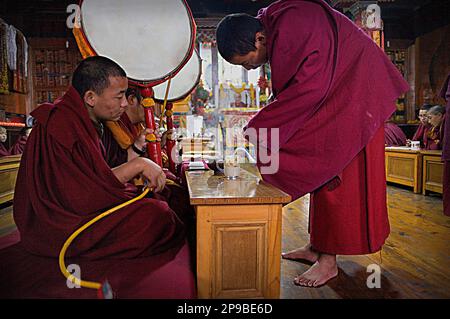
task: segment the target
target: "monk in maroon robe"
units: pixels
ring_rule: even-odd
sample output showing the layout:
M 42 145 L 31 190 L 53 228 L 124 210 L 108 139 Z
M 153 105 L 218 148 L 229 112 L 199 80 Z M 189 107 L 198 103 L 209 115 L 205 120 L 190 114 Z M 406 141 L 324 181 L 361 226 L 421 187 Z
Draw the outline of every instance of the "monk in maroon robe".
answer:
M 433 105 L 425 104 L 420 108 L 418 118 L 419 116 L 420 123 L 412 139 L 412 141 L 420 141 L 421 148 L 425 148 L 425 146 L 424 141 L 428 132 L 430 128 L 430 124 L 429 124 L 427 112 L 432 106 Z
M 128 84 L 125 72 L 115 62 L 103 57 L 92 57 L 82 61 L 73 75 L 72 85 L 63 97 L 52 104 L 43 104 L 32 113 L 37 122 L 29 138 L 27 147 L 23 155 L 16 185 L 14 200 L 14 217 L 21 236 L 22 244 L 29 252 L 41 256 L 57 257 L 65 240 L 78 228 L 101 213 L 138 195 L 136 187 L 128 182 L 137 176 L 142 176 L 156 193 L 164 188 L 165 176 L 161 168 L 150 160 L 140 157 L 112 169 L 107 165 L 105 150 L 100 138 L 103 128 L 102 121 L 110 120 L 117 121 L 123 113 L 127 104 L 125 94 Z M 129 258 L 151 256 L 162 252 L 173 251 L 173 257 L 185 242 L 184 225 L 166 202 L 146 197 L 123 208 L 84 231 L 70 247 L 66 257 L 81 257 L 86 259 L 115 258 Z
M 428 113 L 428 119 L 430 124 L 430 128 L 425 137 L 424 142 L 426 150 L 442 150 L 443 145 L 444 141 L 445 113 L 445 107 L 438 105 L 431 107 Z
M 444 84 L 440 95 L 447 101 L 446 107 L 444 123 L 445 123 L 443 132 L 444 140 L 442 152 L 442 159 L 444 163 L 443 189 L 443 205 L 445 215 L 450 216 L 450 73 L 448 77 Z
M 132 160 L 140 156 L 144 156 L 148 157 L 146 152 L 147 148 L 146 135 L 152 132 L 143 125 L 144 119 L 144 109 L 141 105 L 141 96 L 136 88 L 128 88 L 125 95 L 127 99 L 127 107 L 118 122 L 107 121 L 102 140 L 105 147 L 106 161 L 110 167 L 115 167 Z M 164 168 L 163 171 L 169 181 L 159 195 L 154 196 L 160 196 L 159 199 L 167 201 L 171 207 L 184 222 L 188 222 L 194 215 L 194 211 L 190 204 L 187 188 L 180 186 L 180 179 L 176 177 L 173 173 Z M 158 141 L 161 141 L 160 136 L 158 136 Z M 164 143 L 160 145 L 164 148 Z
M 4 127 L 0 127 L 0 157 L 7 156 L 11 155 L 10 151 L 4 143 L 7 141 L 7 131 Z
M 0 127 L 0 157 L 4 156 L 17 155 L 22 154 L 24 150 L 31 128 L 25 127 L 21 132 L 19 136 L 13 145 L 8 149 L 4 143 L 6 141 L 7 137 L 7 133 L 5 128 L 4 127 Z
M 286 259 L 307 260 L 314 263 L 310 269 L 295 278 L 294 284 L 313 287 L 320 286 L 338 274 L 336 254 L 368 254 L 380 250 L 389 234 L 389 225 L 387 213 L 384 162 L 384 123 L 395 110 L 395 100 L 409 89 L 408 84 L 382 50 L 361 30 L 354 23 L 321 0 L 281 0 L 261 10 L 256 18 L 243 14 L 230 15 L 223 19 L 217 29 L 217 40 L 219 52 L 229 62 L 252 70 L 267 62 L 271 63 L 272 87 L 275 99 L 250 120 L 245 132 L 252 142 L 256 141 L 258 150 L 258 166 L 265 180 L 282 189 L 296 199 L 311 192 L 310 215 L 310 242 L 306 246 L 284 255 Z M 279 168 L 274 172 L 267 168 L 267 163 L 259 154 L 264 147 L 272 158 L 269 164 Z M 278 136 L 276 130 L 263 130 L 278 128 Z
M 388 146 L 405 146 L 407 141 L 407 138 L 403 131 L 394 123 L 390 121 L 386 121 L 384 125 L 385 141 L 385 145 Z

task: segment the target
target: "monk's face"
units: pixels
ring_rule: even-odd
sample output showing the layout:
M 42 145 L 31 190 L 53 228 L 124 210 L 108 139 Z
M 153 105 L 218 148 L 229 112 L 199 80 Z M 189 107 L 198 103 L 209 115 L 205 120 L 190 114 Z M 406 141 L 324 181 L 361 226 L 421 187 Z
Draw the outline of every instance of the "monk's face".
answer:
M 6 130 L 0 130 L 0 142 L 4 143 L 4 141 L 5 143 L 7 139 L 7 135 Z
M 133 95 L 130 95 L 127 99 L 127 103 L 128 105 L 126 111 L 127 114 L 130 120 L 133 124 L 136 124 L 144 121 L 145 119 L 144 109 L 141 105 L 137 97 Z
M 118 121 L 128 105 L 125 93 L 128 87 L 128 81 L 126 77 L 109 77 L 109 86 L 103 90 L 102 94 L 98 94 L 93 91 L 87 91 L 84 98 L 85 103 L 88 107 L 91 119 L 103 121 Z
M 244 55 L 235 55 L 228 61 L 232 64 L 244 66 L 243 67 L 248 70 L 255 69 L 259 67 L 267 62 L 266 35 L 262 32 L 257 32 L 255 38 L 255 42 L 256 50 L 250 52 Z
M 428 121 L 427 110 L 420 110 L 419 113 L 419 118 L 420 122 L 424 125 L 428 125 L 429 123 Z
M 440 113 L 430 114 L 432 113 L 428 114 L 429 123 L 434 127 L 438 127 L 441 123 L 443 119 L 444 115 Z

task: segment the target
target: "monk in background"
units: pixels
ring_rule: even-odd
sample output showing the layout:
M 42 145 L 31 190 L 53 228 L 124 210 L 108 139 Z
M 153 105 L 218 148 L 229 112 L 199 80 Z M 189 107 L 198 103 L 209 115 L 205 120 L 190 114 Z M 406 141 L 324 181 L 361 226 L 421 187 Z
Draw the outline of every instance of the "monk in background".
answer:
M 407 142 L 407 138 L 403 131 L 394 123 L 392 117 L 384 124 L 385 136 L 385 145 L 389 147 L 392 146 L 405 146 Z
M 24 127 L 21 131 L 19 136 L 13 145 L 8 149 L 6 145 L 4 144 L 7 140 L 7 131 L 4 127 L 0 127 L 0 157 L 14 155 L 18 155 L 23 153 L 27 140 L 31 130 L 32 129 L 28 127 Z
M 428 116 L 428 120 L 430 124 L 430 128 L 425 137 L 424 142 L 426 150 L 442 150 L 444 142 L 444 138 L 445 116 L 446 111 L 444 107 L 439 105 L 431 107 L 427 114 Z
M 430 126 L 427 113 L 432 106 L 433 105 L 425 104 L 420 108 L 418 118 L 419 116 L 420 123 L 412 139 L 412 141 L 420 141 L 421 148 L 425 147 L 424 141 L 428 132 L 430 128 Z
M 399 96 L 409 90 L 409 86 L 387 56 L 368 36 L 346 17 L 321 0 L 281 0 L 261 10 L 256 18 L 245 14 L 228 15 L 219 23 L 216 34 L 219 53 L 229 62 L 251 70 L 269 62 L 271 67 L 274 101 L 258 112 L 249 122 L 245 132 L 258 142 L 257 148 L 267 148 L 279 167 L 275 173 L 264 174 L 260 155 L 257 164 L 265 180 L 291 195 L 294 200 L 311 192 L 309 225 L 310 241 L 303 247 L 282 255 L 287 259 L 311 262 L 312 267 L 294 279 L 294 284 L 309 287 L 319 287 L 338 274 L 336 255 L 357 255 L 374 253 L 381 249 L 390 232 L 387 211 L 384 148 L 384 123 L 396 109 L 395 102 Z M 272 147 L 272 137 L 265 128 L 279 128 L 278 147 Z
M 444 140 L 442 152 L 442 159 L 444 163 L 443 189 L 443 210 L 445 215 L 450 216 L 450 73 L 442 88 L 440 95 L 446 102 L 446 108 L 444 122 L 445 123 L 443 131 Z

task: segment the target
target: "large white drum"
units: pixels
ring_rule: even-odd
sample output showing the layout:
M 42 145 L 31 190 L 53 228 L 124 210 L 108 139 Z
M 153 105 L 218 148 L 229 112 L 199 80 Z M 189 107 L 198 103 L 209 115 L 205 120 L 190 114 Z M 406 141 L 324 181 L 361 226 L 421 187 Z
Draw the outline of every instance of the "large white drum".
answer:
M 200 80 L 201 74 L 201 58 L 195 50 L 191 57 L 187 63 L 171 80 L 168 95 L 168 101 L 171 102 L 179 101 L 185 99 L 194 89 L 198 84 Z M 153 87 L 154 93 L 154 99 L 160 101 L 160 102 L 164 101 L 166 90 L 168 85 L 168 81 Z
M 83 0 L 81 6 L 81 28 L 85 39 L 95 54 L 105 56 L 113 60 L 123 67 L 131 80 L 147 84 L 152 83 L 159 83 L 173 76 L 185 65 L 192 55 L 195 38 L 195 23 L 189 8 L 184 0 Z

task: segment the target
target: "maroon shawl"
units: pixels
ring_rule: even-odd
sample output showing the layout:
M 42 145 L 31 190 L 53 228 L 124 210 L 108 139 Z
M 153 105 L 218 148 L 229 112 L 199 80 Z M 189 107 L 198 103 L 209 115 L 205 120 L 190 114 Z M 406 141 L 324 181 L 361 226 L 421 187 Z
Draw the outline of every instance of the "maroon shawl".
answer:
M 258 17 L 264 26 L 267 38 L 267 51 L 272 73 L 272 85 L 276 99 L 257 114 L 248 124 L 248 128 L 280 128 L 280 143 L 278 152 L 280 165 L 277 174 L 263 174 L 264 179 L 288 193 L 295 199 L 315 190 L 338 175 L 365 146 L 375 133 L 395 110 L 395 99 L 409 89 L 408 84 L 384 53 L 370 38 L 345 16 L 334 10 L 321 0 L 286 0 L 277 2 L 261 10 Z M 272 141 L 260 132 L 258 138 L 263 145 L 270 147 Z M 259 158 L 258 167 L 262 166 Z
M 45 256 L 57 256 L 66 238 L 79 227 L 99 214 L 138 195 L 133 185 L 119 183 L 104 159 L 104 150 L 97 132 L 78 93 L 71 87 L 65 95 L 53 104 L 43 104 L 31 114 L 38 121 L 29 137 L 27 147 L 22 157 L 16 185 L 14 200 L 14 218 L 22 237 L 22 243 L 29 252 Z M 132 204 L 103 219 L 81 234 L 68 251 L 68 256 L 81 256 L 89 258 L 127 258 L 152 255 L 173 248 L 175 252 L 184 241 L 184 227 L 176 215 L 165 202 L 153 199 L 143 199 Z
M 384 125 L 385 135 L 385 145 L 388 146 L 405 146 L 407 138 L 403 131 L 394 123 L 390 122 L 386 122 Z

